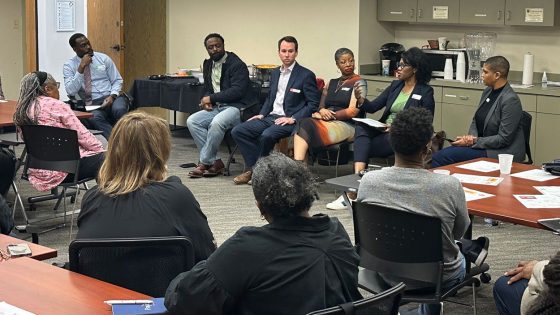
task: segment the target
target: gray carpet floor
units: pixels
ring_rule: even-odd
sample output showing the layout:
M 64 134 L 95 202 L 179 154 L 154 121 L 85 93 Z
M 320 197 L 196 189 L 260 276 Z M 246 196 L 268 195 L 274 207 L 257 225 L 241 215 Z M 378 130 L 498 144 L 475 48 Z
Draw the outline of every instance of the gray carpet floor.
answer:
M 187 175 L 189 170 L 178 167 L 182 163 L 197 162 L 197 150 L 191 138 L 187 136 L 187 130 L 178 130 L 173 132 L 173 146 L 171 159 L 168 163 L 170 174 L 179 176 L 183 182 L 194 194 L 207 218 L 218 244 L 222 243 L 242 226 L 260 226 L 266 224 L 261 219 L 252 194 L 251 186 L 245 185 L 237 186 L 233 184 L 232 178 L 243 170 L 241 154 L 236 154 L 237 162 L 231 166 L 232 176 L 222 176 L 214 178 L 190 179 Z M 490 272 L 492 279 L 491 284 L 482 284 L 477 290 L 477 308 L 479 313 L 487 315 L 497 314 L 492 296 L 492 283 L 507 269 L 516 265 L 519 260 L 548 258 L 560 249 L 559 243 L 560 238 L 548 231 L 530 228 L 504 223 L 496 227 L 487 227 L 481 219 L 476 217 L 473 228 L 473 238 L 483 234 L 490 238 L 490 250 L 487 260 L 491 267 Z M 343 224 L 353 240 L 353 228 L 351 218 L 347 210 L 334 211 L 326 209 L 325 205 L 336 198 L 340 194 L 323 183 L 320 186 L 320 199 L 315 202 L 311 210 L 312 213 L 324 213 L 338 218 Z M 39 235 L 39 244 L 58 249 L 58 257 L 46 262 L 64 262 L 68 260 L 69 226 Z M 321 182 L 335 176 L 335 167 L 313 165 L 311 169 Z M 472 308 L 445 302 L 444 314 L 472 314 Z M 52 214 L 53 200 L 37 204 L 37 210 L 30 213 L 35 217 Z M 38 194 L 27 181 L 20 181 L 18 185 L 24 198 Z M 456 300 L 471 303 L 471 290 L 465 289 L 458 293 Z M 352 173 L 351 164 L 339 166 L 339 176 Z M 221 150 L 223 160 L 227 159 L 227 150 L 225 145 Z M 8 194 L 8 200 L 13 200 L 14 196 L 11 190 Z M 29 239 L 30 235 L 20 233 L 19 237 Z M 21 215 L 18 211 L 15 218 L 21 223 Z M 77 228 L 74 224 L 73 238 Z M 25 207 L 29 206 L 24 199 Z

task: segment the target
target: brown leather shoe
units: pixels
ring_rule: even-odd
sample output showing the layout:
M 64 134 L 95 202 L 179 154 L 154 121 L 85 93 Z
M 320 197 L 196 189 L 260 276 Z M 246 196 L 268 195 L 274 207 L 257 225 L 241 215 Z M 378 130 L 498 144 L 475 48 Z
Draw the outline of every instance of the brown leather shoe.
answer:
M 242 184 L 246 184 L 250 181 L 251 181 L 252 176 L 252 172 L 253 171 L 249 170 L 237 176 L 233 179 L 234 183 L 238 185 Z
M 218 159 L 214 161 L 213 165 L 206 170 L 203 174 L 204 177 L 214 177 L 223 173 L 225 166 L 221 159 Z
M 197 167 L 192 171 L 188 173 L 188 176 L 192 178 L 199 178 L 203 177 L 204 172 L 211 166 L 207 165 L 206 165 L 202 163 L 199 163 Z

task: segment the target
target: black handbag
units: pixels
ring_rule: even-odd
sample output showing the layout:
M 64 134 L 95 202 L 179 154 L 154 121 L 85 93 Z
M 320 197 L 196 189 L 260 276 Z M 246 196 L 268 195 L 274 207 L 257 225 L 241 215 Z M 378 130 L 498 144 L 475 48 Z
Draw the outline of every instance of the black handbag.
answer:
M 545 162 L 542 166 L 543 169 L 551 174 L 560 176 L 560 159 L 556 159 L 552 162 L 546 163 Z

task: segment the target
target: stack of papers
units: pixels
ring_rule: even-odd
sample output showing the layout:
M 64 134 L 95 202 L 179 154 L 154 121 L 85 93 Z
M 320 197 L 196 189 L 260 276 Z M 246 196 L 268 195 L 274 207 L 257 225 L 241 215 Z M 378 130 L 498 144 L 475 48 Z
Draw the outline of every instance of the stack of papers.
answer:
M 525 171 L 513 174 L 512 177 L 516 177 L 540 182 L 560 178 L 560 177 L 547 172 L 541 169 L 534 169 L 526 171 Z
M 117 304 L 112 304 L 112 311 L 113 315 L 127 315 L 154 314 L 167 314 L 167 310 L 164 304 L 164 298 L 154 298 L 152 304 L 134 304 L 132 299 L 130 304 L 121 303 Z
M 480 199 L 486 198 L 494 196 L 494 195 L 479 191 L 464 187 L 463 188 L 465 195 L 465 197 L 467 202 Z
M 499 170 L 499 164 L 494 162 L 482 161 L 479 161 L 475 162 L 464 164 L 456 167 L 475 171 L 482 172 L 490 172 Z
M 543 194 L 541 195 L 514 195 L 515 198 L 527 208 L 560 208 L 560 186 L 534 186 L 535 190 L 536 189 Z
M 355 121 L 363 123 L 375 128 L 386 128 L 387 126 L 387 125 L 376 120 L 368 118 L 351 118 Z
M 460 174 L 456 173 L 451 176 L 453 176 L 457 178 L 462 183 L 475 184 L 484 185 L 497 186 L 502 180 L 503 182 L 503 178 L 499 177 L 480 176 L 474 175 Z

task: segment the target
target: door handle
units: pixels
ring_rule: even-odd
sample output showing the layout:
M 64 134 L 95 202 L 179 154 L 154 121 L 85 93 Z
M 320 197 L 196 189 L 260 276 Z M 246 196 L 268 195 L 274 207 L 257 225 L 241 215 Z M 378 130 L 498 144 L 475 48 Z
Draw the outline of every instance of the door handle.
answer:
M 502 18 L 502 11 L 500 10 L 498 10 L 497 15 L 497 20 L 501 20 Z
M 467 96 L 459 96 L 459 99 L 463 100 L 467 100 L 470 98 Z
M 414 18 L 415 16 L 415 9 L 410 9 L 410 18 Z
M 116 44 L 110 47 L 110 48 L 118 52 L 125 49 L 125 46 L 123 45 Z
M 508 10 L 506 12 L 506 20 L 509 20 L 507 21 L 511 20 L 511 12 L 512 11 Z

